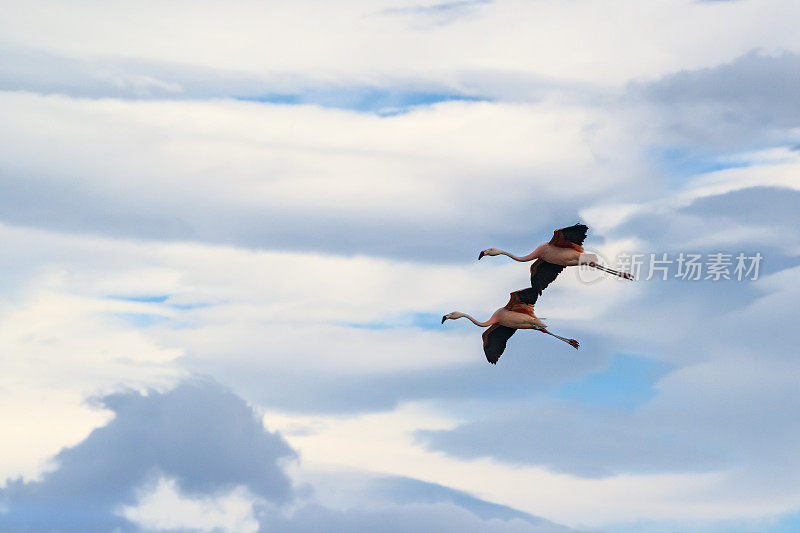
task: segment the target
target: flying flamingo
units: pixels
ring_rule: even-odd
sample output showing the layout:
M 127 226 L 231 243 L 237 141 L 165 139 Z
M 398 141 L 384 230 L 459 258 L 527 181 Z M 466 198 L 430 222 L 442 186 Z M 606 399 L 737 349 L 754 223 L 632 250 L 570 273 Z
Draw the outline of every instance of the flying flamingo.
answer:
M 533 329 L 553 336 L 565 342 L 578 349 L 580 344 L 574 339 L 568 339 L 552 333 L 547 330 L 544 322 L 535 316 L 533 304 L 538 296 L 530 288 L 510 293 L 510 300 L 506 306 L 497 310 L 486 322 L 480 322 L 469 315 L 456 311 L 447 314 L 442 317 L 442 324 L 448 319 L 467 318 L 479 327 L 489 327 L 482 335 L 484 352 L 487 359 L 491 364 L 496 364 L 506 347 L 508 339 L 519 329 Z
M 519 262 L 525 262 L 535 260 L 531 267 L 531 284 L 538 296 L 560 273 L 565 267 L 578 265 L 584 252 L 582 245 L 586 237 L 588 226 L 581 224 L 555 230 L 553 236 L 549 242 L 540 245 L 531 253 L 523 257 L 519 257 L 506 251 L 495 248 L 491 248 L 481 251 L 478 257 L 479 261 L 483 256 L 490 256 L 505 255 Z M 607 272 L 625 279 L 635 280 L 630 273 L 617 271 L 598 264 L 595 260 L 590 260 L 587 264 L 591 267 Z

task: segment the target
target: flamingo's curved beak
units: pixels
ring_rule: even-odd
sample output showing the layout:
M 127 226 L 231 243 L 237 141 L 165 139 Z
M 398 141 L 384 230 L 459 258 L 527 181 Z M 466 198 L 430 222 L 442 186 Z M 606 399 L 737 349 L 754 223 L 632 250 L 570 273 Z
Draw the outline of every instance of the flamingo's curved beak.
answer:
M 479 253 L 478 260 L 479 260 L 486 254 L 484 253 L 486 252 L 482 251 Z
M 446 315 L 442 317 L 441 323 L 443 324 L 445 321 L 447 317 L 446 316 Z

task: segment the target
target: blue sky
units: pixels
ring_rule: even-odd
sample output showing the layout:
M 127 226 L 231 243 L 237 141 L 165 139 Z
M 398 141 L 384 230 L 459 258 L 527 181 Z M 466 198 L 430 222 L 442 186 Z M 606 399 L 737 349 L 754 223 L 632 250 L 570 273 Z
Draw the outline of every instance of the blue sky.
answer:
M 656 360 L 629 355 L 618 355 L 613 358 L 609 367 L 600 372 L 586 375 L 577 380 L 563 383 L 555 395 L 564 398 L 570 398 L 591 404 L 621 407 L 630 409 L 634 408 L 650 399 L 656 393 L 652 386 L 669 371 Z
M 603 531 L 778 532 L 796 529 L 800 498 L 796 307 L 800 273 L 800 124 L 795 87 L 800 70 L 799 6 L 792 1 L 665 2 L 358 1 L 269 3 L 247 1 L 154 3 L 30 2 L 4 5 L 0 73 L 0 292 L 0 423 L 10 429 L 0 445 L 0 529 L 16 531 L 316 531 L 323 525 L 341 531 Z M 491 246 L 526 254 L 559 228 L 579 221 L 590 226 L 586 246 L 611 262 L 619 253 L 762 253 L 759 278 L 745 281 L 584 279 L 569 269 L 541 296 L 536 308 L 553 332 L 581 341 L 580 351 L 539 334 L 518 332 L 496 366 L 485 362 L 478 328 L 462 320 L 441 325 L 441 315 L 457 309 L 483 319 L 529 282 L 527 267 L 502 257 L 477 260 L 477 252 Z

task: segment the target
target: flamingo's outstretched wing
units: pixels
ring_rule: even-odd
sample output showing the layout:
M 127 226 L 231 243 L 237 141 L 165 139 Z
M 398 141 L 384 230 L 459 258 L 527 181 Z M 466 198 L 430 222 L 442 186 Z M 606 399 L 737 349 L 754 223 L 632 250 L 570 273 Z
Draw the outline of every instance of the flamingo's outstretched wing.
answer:
M 572 247 L 572 245 L 582 246 L 587 234 L 588 228 L 586 225 L 581 224 L 577 224 L 572 226 L 559 229 L 554 231 L 554 235 L 550 242 L 552 245 L 563 247 Z
M 541 259 L 537 259 L 531 266 L 531 287 L 527 289 L 521 290 L 516 292 L 521 302 L 530 305 L 534 305 L 545 288 L 556 279 L 556 278 L 565 267 L 553 264 L 545 261 Z
M 504 351 L 508 340 L 516 331 L 516 329 L 498 324 L 494 324 L 482 333 L 484 353 L 487 359 L 491 364 L 496 364 L 498 360 Z
M 565 267 L 553 264 L 545 261 L 541 259 L 537 259 L 531 266 L 531 288 L 517 292 L 522 303 L 533 305 L 547 286 L 552 283 Z M 585 240 L 588 229 L 587 225 L 577 224 L 572 226 L 556 230 L 550 244 L 560 247 L 567 248 L 572 248 L 582 251 L 582 244 Z

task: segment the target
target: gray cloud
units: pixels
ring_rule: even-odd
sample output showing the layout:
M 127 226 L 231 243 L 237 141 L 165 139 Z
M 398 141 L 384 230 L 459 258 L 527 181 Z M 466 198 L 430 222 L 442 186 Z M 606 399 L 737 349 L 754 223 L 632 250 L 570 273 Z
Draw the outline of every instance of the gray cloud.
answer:
M 397 504 L 419 504 L 452 503 L 469 511 L 484 520 L 494 519 L 509 520 L 519 519 L 540 526 L 548 524 L 545 520 L 509 507 L 484 501 L 472 496 L 467 493 L 436 484 L 405 477 L 378 477 L 368 484 L 367 491 L 375 497 Z
M 698 198 L 685 207 L 670 211 L 653 211 L 635 215 L 610 232 L 612 237 L 628 238 L 633 237 L 648 242 L 653 252 L 693 252 L 712 253 L 722 251 L 730 253 L 746 252 L 750 254 L 761 252 L 765 257 L 760 272 L 766 274 L 772 273 L 797 265 L 797 260 L 793 252 L 800 247 L 800 212 L 797 207 L 800 203 L 800 191 L 782 187 L 758 186 Z M 748 230 L 738 237 L 739 230 Z
M 555 228 L 576 220 L 579 208 L 598 194 L 610 200 L 628 188 L 599 191 L 597 185 L 610 170 L 608 159 L 592 147 L 607 142 L 595 128 L 580 134 L 564 133 L 582 156 L 537 168 L 522 150 L 512 157 L 480 125 L 488 115 L 513 122 L 506 105 L 456 103 L 419 118 L 447 129 L 451 114 L 474 116 L 474 123 L 437 156 L 411 138 L 417 134 L 437 137 L 430 131 L 416 131 L 410 117 L 375 118 L 310 109 L 294 109 L 240 102 L 91 102 L 84 100 L 3 93 L 4 106 L 17 115 L 18 131 L 6 130 L 4 138 L 16 146 L 0 154 L 0 219 L 6 224 L 127 238 L 205 242 L 263 249 L 361 254 L 449 262 L 473 256 L 488 245 L 528 248 L 533 230 L 547 236 L 553 228 L 549 221 L 558 218 Z M 548 132 L 534 128 L 521 135 L 509 134 L 509 143 L 533 142 Z M 295 136 L 283 125 L 295 111 L 302 128 Z M 335 136 L 336 128 L 351 128 L 354 136 L 340 146 Z M 477 169 L 469 166 L 464 156 L 485 149 Z M 573 127 L 580 129 L 589 118 L 572 110 Z M 561 177 L 568 186 L 556 189 L 551 185 Z M 95 119 L 73 120 L 85 113 Z M 398 135 L 405 146 L 393 146 Z M 365 129 L 375 134 L 360 139 Z M 162 121 L 164 111 L 173 118 Z M 190 153 L 201 154 L 195 162 Z
M 283 370 L 274 366 L 211 354 L 206 357 L 186 356 L 180 364 L 191 371 L 217 376 L 260 404 L 287 411 L 327 413 L 350 413 L 391 410 L 404 401 L 437 399 L 446 400 L 483 399 L 487 401 L 529 397 L 553 389 L 557 384 L 601 368 L 607 359 L 603 352 L 590 349 L 602 343 L 597 336 L 585 332 L 581 337 L 582 349 L 580 354 L 540 334 L 525 332 L 514 336 L 512 348 L 504 354 L 500 365 L 487 364 L 481 346 L 481 331 L 473 327 L 475 364 L 448 368 L 445 372 L 440 368 L 398 371 L 365 376 L 341 374 L 332 380 L 329 373 L 311 368 L 303 368 L 303 379 L 298 379 L 294 369 Z M 566 325 L 557 331 L 563 335 L 573 335 L 574 330 L 566 329 Z
M 144 69 L 135 67 L 135 63 L 116 62 L 107 60 L 85 60 L 66 57 L 34 49 L 0 46 L 0 51 L 6 59 L 0 67 L 0 89 L 10 91 L 27 91 L 45 94 L 69 94 L 79 97 L 91 97 L 110 96 L 128 98 L 147 98 L 182 97 L 186 95 L 185 78 L 191 78 L 186 71 L 182 77 L 176 77 L 176 71 L 169 72 L 165 66 L 158 70 L 156 64 Z
M 336 510 L 317 505 L 304 506 L 287 519 L 272 515 L 261 520 L 262 532 L 289 532 L 293 533 L 327 531 L 378 531 L 390 533 L 404 533 L 409 531 L 444 532 L 458 531 L 479 533 L 488 532 L 560 533 L 570 530 L 550 523 L 535 525 L 521 519 L 504 520 L 494 518 L 486 520 L 481 519 L 462 507 L 448 503 L 412 504 L 401 506 L 385 507 L 381 509 L 360 509 Z
M 279 434 L 265 431 L 257 414 L 239 397 L 211 380 L 193 379 L 168 392 L 118 393 L 97 400 L 99 404 L 113 411 L 115 418 L 105 426 L 94 430 L 84 441 L 59 453 L 53 460 L 55 469 L 43 474 L 39 481 L 9 480 L 0 491 L 0 529 L 10 532 L 69 531 L 140 531 L 138 526 L 119 515 L 121 507 L 134 505 L 142 490 L 160 477 L 173 478 L 182 494 L 190 496 L 212 496 L 243 486 L 261 500 L 254 509 L 264 531 L 374 530 L 395 531 L 451 531 L 454 525 L 465 531 L 515 531 L 537 533 L 567 531 L 563 527 L 511 508 L 487 502 L 453 489 L 408 478 L 372 477 L 357 508 L 338 510 L 300 499 L 308 490 L 296 492 L 283 469 L 283 460 L 296 458 L 296 454 Z M 291 512 L 281 511 L 290 500 L 299 505 Z
M 678 214 L 686 214 L 699 217 L 724 219 L 729 224 L 734 223 L 745 226 L 767 228 L 775 237 L 795 239 L 798 235 L 800 226 L 800 191 L 788 188 L 759 186 L 747 188 L 716 195 L 699 198 L 690 205 L 679 210 Z
M 690 71 L 682 71 L 665 77 L 645 87 L 648 93 L 657 100 L 667 103 L 693 102 L 726 102 L 738 105 L 749 105 L 752 111 L 759 114 L 766 114 L 776 120 L 787 120 L 786 124 L 795 125 L 800 117 L 800 112 L 792 103 L 796 101 L 797 93 L 797 85 L 800 80 L 800 55 L 787 52 L 777 56 L 770 56 L 758 51 L 752 51 L 731 62 L 708 68 Z
M 155 202 L 146 198 L 132 198 L 123 194 L 98 192 L 93 186 L 84 187 L 56 179 L 0 177 L 0 218 L 7 224 L 120 238 L 149 239 L 163 241 L 190 241 L 284 251 L 310 251 L 348 255 L 366 254 L 374 256 L 441 262 L 463 261 L 493 243 L 521 250 L 531 246 L 530 235 L 538 224 L 545 236 L 555 227 L 546 220 L 556 218 L 557 211 L 562 215 L 559 220 L 577 220 L 578 203 L 567 201 L 557 207 L 545 197 L 529 201 L 528 225 L 521 227 L 513 223 L 514 216 L 499 209 L 488 199 L 484 205 L 462 204 L 463 219 L 457 221 L 411 220 L 387 213 L 381 218 L 355 212 L 341 213 L 320 209 L 256 208 L 228 205 L 208 199 L 194 201 L 188 206 L 182 196 L 164 197 Z M 483 225 L 468 217 L 470 210 L 482 211 L 487 209 L 495 222 Z
M 658 106 L 659 115 L 655 127 L 677 142 L 683 141 L 695 151 L 702 151 L 704 145 L 711 149 L 732 151 L 760 144 L 780 142 L 788 138 L 785 130 L 800 125 L 800 109 L 797 104 L 800 81 L 800 55 L 788 52 L 773 57 L 755 49 L 729 63 L 702 69 L 680 71 L 649 83 L 631 84 L 631 95 L 640 95 Z
M 279 460 L 295 457 L 295 453 L 278 434 L 265 431 L 260 420 L 242 399 L 213 382 L 200 380 L 183 384 L 168 393 L 151 391 L 146 395 L 135 393 L 119 393 L 99 399 L 100 404 L 114 411 L 115 417 L 108 425 L 95 430 L 78 445 L 62 450 L 54 459 L 55 469 L 42 475 L 40 481 L 10 480 L 0 492 L 0 500 L 7 511 L 0 513 L 0 524 L 4 531 L 112 531 L 115 527 L 133 531 L 134 526 L 114 513 L 119 506 L 134 503 L 137 489 L 159 476 L 174 478 L 181 490 L 188 494 L 213 494 L 244 484 L 254 495 L 279 504 L 294 497 L 291 483 L 279 464 Z
M 559 94 L 567 100 L 577 102 L 589 100 L 607 105 L 611 99 L 606 90 L 588 83 L 505 69 L 472 68 L 449 73 L 447 78 L 416 75 L 403 78 L 371 76 L 368 83 L 360 77 L 332 80 L 294 72 L 269 72 L 259 74 L 172 62 L 139 59 L 127 57 L 78 58 L 60 55 L 51 51 L 0 44 L 0 54 L 5 59 L 0 66 L 0 90 L 95 99 L 112 98 L 131 100 L 187 100 L 232 99 L 258 102 L 266 104 L 311 105 L 384 114 L 405 113 L 417 106 L 456 100 L 483 101 L 539 102 L 549 95 Z M 422 26 L 437 25 L 471 13 L 480 2 L 464 2 L 464 6 L 453 5 L 453 14 L 445 10 L 426 15 L 411 7 L 388 12 L 424 22 Z
M 470 531 L 482 528 L 491 530 L 507 528 L 512 531 L 574 531 L 564 527 L 515 509 L 481 500 L 461 491 L 407 477 L 378 475 L 359 471 L 340 471 L 336 472 L 315 472 L 309 480 L 321 501 L 310 505 L 292 517 L 293 525 L 304 524 L 304 528 L 313 529 L 315 523 L 319 524 L 328 517 L 341 526 L 333 529 L 350 531 L 373 530 L 391 530 L 415 524 L 417 530 L 449 531 L 448 524 L 451 519 L 456 523 L 462 523 Z M 280 531 L 280 517 L 273 517 L 265 523 Z M 342 505 L 342 501 L 359 503 L 357 508 Z M 420 522 L 420 516 L 427 517 Z
M 29 48 L 0 45 L 0 54 L 5 58 L 0 67 L 0 90 L 65 95 L 82 98 L 114 98 L 134 100 L 182 100 L 227 98 L 277 104 L 308 105 L 384 113 L 405 112 L 414 106 L 453 100 L 473 100 L 486 99 L 497 91 L 487 88 L 481 92 L 479 79 L 465 85 L 432 80 L 410 79 L 398 84 L 376 80 L 371 84 L 345 80 L 337 84 L 291 73 L 268 73 L 261 76 L 250 73 L 184 64 L 122 57 L 109 57 L 86 59 L 63 56 L 52 52 Z M 528 83 L 543 89 L 553 85 L 553 81 L 531 78 Z
M 602 477 L 625 473 L 642 473 L 709 470 L 720 466 L 720 458 L 710 450 L 705 450 L 688 439 L 678 439 L 666 429 L 661 430 L 642 417 L 627 412 L 576 406 L 554 401 L 530 402 L 520 407 L 507 406 L 496 410 L 491 417 L 463 424 L 451 430 L 424 430 L 417 433 L 418 438 L 432 450 L 443 451 L 459 458 L 470 459 L 488 457 L 516 464 L 541 465 L 557 471 L 585 477 Z

